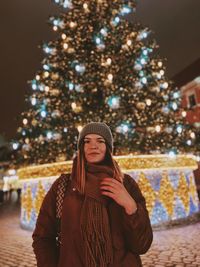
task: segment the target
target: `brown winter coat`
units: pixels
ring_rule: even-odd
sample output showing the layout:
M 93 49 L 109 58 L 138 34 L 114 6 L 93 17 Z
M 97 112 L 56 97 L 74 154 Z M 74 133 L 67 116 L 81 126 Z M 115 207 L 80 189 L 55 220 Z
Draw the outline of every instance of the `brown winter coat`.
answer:
M 80 213 L 83 202 L 83 196 L 73 188 L 73 181 L 68 186 L 67 191 L 64 199 L 61 223 L 61 238 L 62 244 L 60 248 L 60 258 L 57 257 L 55 240 L 56 234 L 56 194 L 58 183 L 58 178 L 54 183 L 45 197 L 37 221 L 36 227 L 33 236 L 33 246 L 37 261 L 37 267 L 88 267 L 84 265 L 83 246 L 83 242 L 81 238 L 80 225 Z M 114 256 L 114 260 L 113 264 L 107 267 L 140 267 L 142 266 L 139 254 L 145 253 L 151 245 L 153 236 L 148 214 L 145 204 L 145 200 L 135 181 L 130 176 L 126 175 L 124 177 L 124 185 L 137 204 L 137 212 L 132 215 L 127 215 L 122 207 L 113 201 L 109 204 L 108 211 L 110 222 L 113 247 Z

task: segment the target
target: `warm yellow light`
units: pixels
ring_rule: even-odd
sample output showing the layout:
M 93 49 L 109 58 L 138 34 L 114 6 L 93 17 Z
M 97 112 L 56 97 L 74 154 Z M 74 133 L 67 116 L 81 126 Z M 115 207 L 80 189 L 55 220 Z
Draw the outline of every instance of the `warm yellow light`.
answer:
M 107 60 L 107 64 L 109 64 L 110 65 L 112 61 L 111 58 L 108 58 Z
M 75 102 L 74 101 L 71 105 L 71 106 L 73 110 L 76 109 L 77 106 Z
M 71 28 L 75 28 L 77 24 L 74 22 L 70 22 L 70 24 L 69 24 Z
M 49 72 L 47 71 L 44 72 L 44 76 L 45 78 L 49 77 Z
M 25 125 L 29 122 L 28 121 L 25 117 L 23 120 L 23 124 Z
M 113 75 L 112 74 L 108 74 L 108 80 L 111 81 L 113 80 Z
M 64 41 L 67 37 L 66 34 L 62 34 L 61 36 Z
M 186 117 L 187 114 L 186 111 L 182 111 L 182 116 L 185 117 Z
M 193 132 L 191 132 L 190 137 L 194 139 L 195 137 L 195 133 Z
M 132 45 L 132 41 L 131 40 L 127 40 L 127 45 L 130 46 Z
M 68 44 L 66 43 L 64 43 L 63 46 L 64 49 L 67 49 L 68 48 Z
M 83 6 L 84 9 L 88 9 L 88 4 L 86 3 L 84 3 Z
M 158 124 L 155 128 L 156 132 L 160 132 L 161 130 L 160 124 L 159 126 Z
M 45 92 L 48 92 L 49 90 L 49 86 L 45 86 Z
M 40 76 L 38 75 L 36 75 L 36 80 L 40 80 Z
M 147 106 L 150 106 L 152 102 L 151 99 L 147 99 L 146 102 Z
M 53 26 L 53 30 L 56 31 L 58 30 L 58 27 L 57 26 Z
M 158 63 L 159 68 L 160 66 L 161 68 L 163 64 L 160 60 Z
M 160 70 L 160 74 L 163 75 L 164 75 L 165 71 L 164 73 L 164 70 Z

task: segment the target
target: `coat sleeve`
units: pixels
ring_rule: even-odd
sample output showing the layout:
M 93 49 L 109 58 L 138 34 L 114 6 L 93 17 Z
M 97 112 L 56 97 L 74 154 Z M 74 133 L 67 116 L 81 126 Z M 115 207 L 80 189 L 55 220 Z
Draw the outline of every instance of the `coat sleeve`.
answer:
M 39 214 L 37 220 L 35 229 L 32 236 L 33 240 L 32 244 L 34 252 L 36 256 L 37 263 L 37 267 L 56 267 L 58 259 L 57 255 L 56 240 L 56 190 L 57 192 L 58 178 L 53 184 L 50 189 L 47 193 L 45 197 L 41 206 Z
M 125 237 L 126 242 L 130 251 L 131 251 L 136 254 L 145 254 L 150 247 L 153 239 L 153 234 L 148 212 L 146 208 L 146 205 L 145 200 L 137 184 L 134 180 L 134 179 L 127 175 L 125 175 L 125 179 L 124 184 L 129 193 L 136 202 L 137 204 L 137 210 L 134 214 L 130 215 L 128 215 L 125 211 L 124 209 L 123 214 L 123 226 Z

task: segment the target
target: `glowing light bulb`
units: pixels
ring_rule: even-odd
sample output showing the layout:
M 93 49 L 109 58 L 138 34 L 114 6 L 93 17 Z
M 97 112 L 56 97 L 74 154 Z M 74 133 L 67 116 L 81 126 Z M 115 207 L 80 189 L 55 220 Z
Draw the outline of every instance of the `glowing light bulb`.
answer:
M 111 58 L 108 58 L 106 61 L 109 66 L 112 62 Z
M 157 131 L 155 132 L 160 132 L 161 130 L 161 129 L 160 125 L 156 125 L 155 130 Z
M 130 46 L 132 45 L 132 41 L 131 40 L 127 40 L 127 45 Z
M 31 103 L 33 106 L 36 105 L 37 101 L 36 98 L 32 98 L 31 101 Z
M 49 77 L 49 73 L 50 72 L 46 71 L 44 73 L 45 78 Z
M 14 150 L 17 150 L 19 146 L 19 144 L 17 143 L 13 143 L 12 146 Z
M 188 144 L 189 146 L 193 143 L 192 142 L 191 140 L 187 140 L 186 144 L 187 142 L 187 146 Z
M 182 111 L 181 115 L 182 113 L 182 117 L 186 117 L 187 113 L 186 111 Z
M 113 80 L 113 75 L 112 74 L 108 74 L 108 80 L 111 81 Z
M 46 116 L 46 111 L 41 111 L 41 113 L 40 113 L 43 118 L 47 117 Z
M 152 102 L 151 99 L 147 99 L 146 102 L 147 106 L 150 106 Z
M 64 43 L 63 46 L 64 49 L 68 49 L 68 44 L 66 43 Z
M 183 129 L 181 125 L 177 126 L 176 130 L 177 130 L 178 133 L 181 133 Z
M 69 25 L 70 25 L 71 28 L 75 28 L 76 27 L 76 23 L 71 21 Z
M 86 3 L 84 3 L 83 6 L 84 9 L 88 9 L 88 4 Z
M 49 86 L 45 86 L 45 92 L 48 92 L 49 90 Z
M 23 120 L 23 124 L 25 125 L 29 122 L 28 121 L 25 117 Z
M 195 134 L 196 133 L 192 132 L 191 131 L 190 136 L 193 140 L 195 138 Z
M 71 105 L 71 106 L 73 110 L 76 109 L 77 106 L 75 102 L 74 101 Z
M 64 41 L 67 37 L 66 34 L 63 33 L 61 36 L 61 37 Z

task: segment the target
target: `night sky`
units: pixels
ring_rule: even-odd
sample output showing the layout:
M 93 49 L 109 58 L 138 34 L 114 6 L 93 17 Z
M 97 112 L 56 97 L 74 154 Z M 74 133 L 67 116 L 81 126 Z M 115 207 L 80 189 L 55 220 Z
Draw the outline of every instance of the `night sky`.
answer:
M 21 124 L 20 115 L 25 107 L 24 99 L 26 94 L 32 91 L 26 82 L 33 78 L 40 67 L 43 54 L 41 50 L 37 47 L 44 41 L 56 39 L 56 33 L 53 32 L 47 23 L 49 15 L 59 14 L 63 9 L 59 8 L 50 0 L 24 0 L 4 1 L 2 0 L 0 4 L 0 51 L 1 55 L 0 60 L 0 135 L 4 135 L 7 140 L 14 138 L 17 127 Z M 154 33 L 155 38 L 160 47 L 160 54 L 163 58 L 167 58 L 167 74 L 170 78 L 192 63 L 200 57 L 200 19 L 199 15 L 200 7 L 200 0 L 138 0 L 138 4 L 137 11 L 133 18 L 144 26 L 148 26 Z

